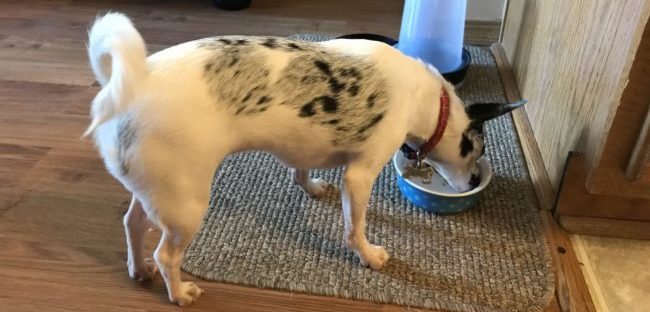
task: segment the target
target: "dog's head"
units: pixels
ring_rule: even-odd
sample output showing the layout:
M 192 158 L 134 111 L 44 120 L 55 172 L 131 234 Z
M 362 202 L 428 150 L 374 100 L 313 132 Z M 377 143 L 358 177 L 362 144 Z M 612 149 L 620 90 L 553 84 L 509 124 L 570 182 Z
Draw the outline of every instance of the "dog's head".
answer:
M 495 103 L 478 103 L 466 107 L 465 112 L 468 118 L 467 124 L 462 132 L 456 133 L 451 133 L 444 144 L 439 144 L 429 156 L 433 160 L 432 164 L 436 169 L 456 191 L 465 192 L 477 187 L 481 181 L 477 160 L 485 154 L 484 133 L 483 126 L 486 121 L 505 114 L 527 103 L 525 100 L 512 103 L 501 104 Z

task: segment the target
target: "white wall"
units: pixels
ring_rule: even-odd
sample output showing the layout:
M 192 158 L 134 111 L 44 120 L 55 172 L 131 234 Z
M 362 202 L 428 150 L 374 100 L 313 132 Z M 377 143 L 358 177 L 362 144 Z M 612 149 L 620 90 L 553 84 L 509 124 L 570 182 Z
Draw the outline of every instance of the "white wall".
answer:
M 494 21 L 502 19 L 504 11 L 505 0 L 468 0 L 467 5 L 467 14 L 466 19 L 471 20 Z M 456 1 L 454 0 L 448 0 L 451 1 Z

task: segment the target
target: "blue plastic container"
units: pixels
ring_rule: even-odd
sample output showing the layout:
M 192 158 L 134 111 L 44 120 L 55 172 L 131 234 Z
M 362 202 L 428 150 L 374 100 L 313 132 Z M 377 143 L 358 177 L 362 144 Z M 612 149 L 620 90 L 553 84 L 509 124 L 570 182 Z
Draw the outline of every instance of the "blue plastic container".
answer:
M 481 177 L 481 181 L 478 187 L 470 191 L 463 193 L 457 193 L 447 185 L 443 178 L 436 173 L 433 178 L 431 184 L 424 184 L 419 178 L 405 179 L 403 176 L 404 168 L 412 161 L 405 158 L 400 150 L 393 156 L 393 164 L 398 176 L 398 186 L 401 192 L 406 198 L 410 202 L 415 206 L 429 212 L 441 214 L 449 214 L 463 212 L 475 206 L 480 198 L 481 193 L 489 183 L 492 177 L 492 171 L 486 158 L 479 159 L 479 166 Z
M 467 4 L 466 0 L 406 0 L 403 13 L 399 41 L 396 47 L 407 55 L 419 58 L 433 65 L 442 73 L 446 73 L 454 71 L 461 67 L 462 61 L 464 30 Z

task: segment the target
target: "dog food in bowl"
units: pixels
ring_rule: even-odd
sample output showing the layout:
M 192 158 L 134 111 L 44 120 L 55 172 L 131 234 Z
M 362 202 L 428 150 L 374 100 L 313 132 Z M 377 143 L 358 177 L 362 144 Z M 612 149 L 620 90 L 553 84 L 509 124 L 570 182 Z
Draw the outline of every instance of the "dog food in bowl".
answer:
M 486 158 L 481 158 L 478 163 L 480 172 L 481 180 L 479 186 L 472 190 L 463 193 L 459 193 L 452 189 L 445 179 L 441 176 L 431 167 L 429 167 L 430 173 L 425 175 L 419 174 L 414 174 L 413 165 L 414 160 L 409 160 L 404 157 L 402 153 L 398 151 L 393 158 L 393 164 L 398 174 L 398 187 L 407 200 L 417 207 L 429 212 L 444 214 L 458 213 L 469 209 L 475 206 L 479 200 L 480 194 L 490 182 L 492 175 L 492 171 Z

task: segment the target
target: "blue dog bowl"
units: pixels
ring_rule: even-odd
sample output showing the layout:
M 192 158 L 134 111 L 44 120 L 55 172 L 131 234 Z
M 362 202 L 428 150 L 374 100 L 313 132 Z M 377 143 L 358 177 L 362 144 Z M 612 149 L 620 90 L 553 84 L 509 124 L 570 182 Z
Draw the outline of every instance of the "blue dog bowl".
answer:
M 470 191 L 462 193 L 455 192 L 448 184 L 435 170 L 430 183 L 424 183 L 421 178 L 414 177 L 407 179 L 403 177 L 406 165 L 410 165 L 413 161 L 405 158 L 399 150 L 393 158 L 393 164 L 398 174 L 398 187 L 407 200 L 417 207 L 426 211 L 439 214 L 451 214 L 465 211 L 475 206 L 480 198 L 480 194 L 490 182 L 492 175 L 492 171 L 488 162 L 485 158 L 481 158 L 478 163 L 481 177 L 481 181 L 478 187 Z

